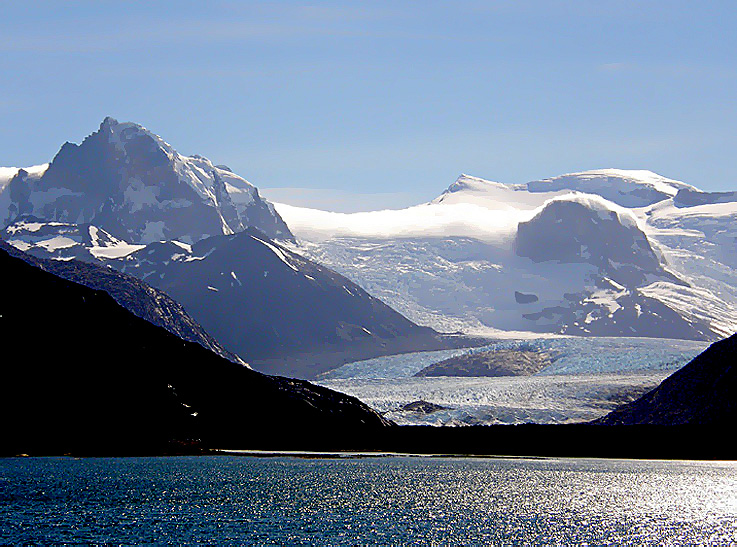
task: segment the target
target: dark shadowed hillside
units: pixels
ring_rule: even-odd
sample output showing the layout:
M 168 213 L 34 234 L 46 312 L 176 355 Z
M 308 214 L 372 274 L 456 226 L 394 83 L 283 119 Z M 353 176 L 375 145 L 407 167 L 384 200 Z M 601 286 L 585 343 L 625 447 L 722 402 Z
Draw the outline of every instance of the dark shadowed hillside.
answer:
M 2 452 L 62 453 L 67 451 L 90 453 L 123 453 L 158 450 L 173 440 L 200 439 L 209 446 L 262 446 L 267 440 L 270 446 L 303 446 L 319 439 L 337 439 L 390 424 L 358 400 L 302 381 L 265 376 L 226 360 L 195 343 L 184 341 L 123 309 L 106 293 L 65 280 L 0 250 L 0 265 L 5 291 L 0 304 L 0 327 L 3 349 L 0 413 L 3 417 Z
M 733 424 L 737 416 L 737 342 L 737 334 L 729 338 L 715 343 L 685 366 L 662 382 L 657 388 L 638 399 L 615 410 L 595 423 L 609 425 L 626 425 L 643 424 L 670 425 Z
M 258 230 L 250 228 L 236 234 L 208 238 L 190 246 L 169 242 L 154 243 L 110 264 L 125 272 L 145 280 L 180 302 L 191 315 L 226 348 L 242 357 L 256 369 L 263 372 L 310 379 L 325 371 L 347 362 L 395 353 L 445 348 L 449 343 L 430 328 L 418 326 L 343 276 L 295 253 L 268 238 Z
M 226 350 L 195 321 L 189 316 L 180 304 L 161 291 L 131 276 L 120 273 L 108 267 L 76 260 L 56 260 L 36 258 L 18 250 L 0 239 L 0 248 L 10 255 L 67 280 L 83 285 L 92 289 L 105 291 L 113 297 L 117 303 L 138 316 L 153 324 L 161 327 L 185 340 L 198 343 L 204 347 L 232 361 L 242 363 L 240 358 Z

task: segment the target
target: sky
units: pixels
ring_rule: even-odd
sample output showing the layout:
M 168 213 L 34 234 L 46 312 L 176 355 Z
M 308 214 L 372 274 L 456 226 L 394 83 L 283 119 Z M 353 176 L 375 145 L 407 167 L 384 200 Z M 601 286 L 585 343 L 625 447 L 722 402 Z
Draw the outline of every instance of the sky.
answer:
M 649 169 L 709 191 L 737 190 L 737 32 L 737 12 L 732 1 L 557 1 L 295 2 L 113 2 L 103 1 L 25 2 L 0 0 L 0 166 L 27 166 L 50 161 L 64 141 L 79 142 L 107 116 L 139 123 L 158 134 L 183 154 L 200 154 L 228 167 L 258 186 L 267 197 L 288 203 L 345 211 L 403 207 L 435 198 L 462 173 L 508 183 L 520 183 L 570 172 L 601 168 Z

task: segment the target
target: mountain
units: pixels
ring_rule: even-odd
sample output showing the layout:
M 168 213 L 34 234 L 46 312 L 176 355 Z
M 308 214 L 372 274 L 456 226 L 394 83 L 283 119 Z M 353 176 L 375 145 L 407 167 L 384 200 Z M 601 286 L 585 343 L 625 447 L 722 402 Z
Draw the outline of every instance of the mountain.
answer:
M 118 272 L 110 268 L 77 260 L 54 260 L 34 257 L 19 250 L 0 239 L 0 249 L 12 257 L 18 258 L 38 268 L 62 278 L 95 290 L 107 292 L 120 305 L 137 316 L 153 324 L 162 328 L 184 340 L 197 343 L 222 357 L 239 364 L 246 364 L 238 356 L 226 350 L 196 322 L 189 316 L 181 305 L 164 293 L 133 277 Z
M 344 214 L 275 205 L 299 239 L 295 250 L 344 274 L 415 322 L 441 330 L 507 337 L 516 331 L 593 336 L 647 336 L 713 341 L 737 330 L 737 262 L 727 250 L 733 246 L 731 221 L 737 217 L 737 202 L 723 203 L 725 196 L 701 198 L 719 203 L 687 208 L 676 197 L 699 191 L 690 185 L 649 172 L 606 169 L 566 175 L 524 184 L 503 184 L 463 174 L 432 202 L 400 210 Z
M 605 425 L 630 425 L 643 424 L 666 425 L 711 425 L 720 424 L 732 426 L 737 418 L 737 368 L 734 357 L 737 346 L 737 334 L 715 343 L 685 366 L 664 380 L 658 387 L 632 402 L 618 408 L 594 423 Z
M 344 277 L 286 249 L 257 230 L 250 228 L 236 234 L 208 238 L 190 246 L 177 241 L 153 243 L 121 259 L 109 262 L 112 266 L 146 281 L 177 299 L 199 323 L 228 349 L 244 358 L 256 369 L 265 372 L 309 378 L 346 362 L 388 354 L 446 347 L 447 343 L 430 328 L 419 327 Z
M 182 156 L 157 135 L 134 123 L 120 123 L 108 116 L 101 124 L 98 130 L 87 137 L 80 145 L 66 142 L 45 170 L 37 169 L 32 172 L 19 169 L 0 194 L 0 224 L 7 225 L 26 214 L 49 221 L 77 224 L 92 224 L 117 238 L 136 244 L 146 244 L 154 241 L 176 239 L 191 243 L 210 236 L 235 233 L 247 226 L 255 226 L 271 237 L 290 238 L 292 234 L 271 204 L 261 198 L 255 187 L 223 166 L 216 166 L 202 156 Z
M 0 303 L 0 330 L 3 334 L 3 378 L 0 414 L 6 418 L 3 433 L 2 453 L 130 453 L 160 451 L 173 441 L 199 440 L 206 446 L 304 448 L 321 441 L 323 447 L 345 436 L 362 435 L 391 424 L 358 400 L 303 381 L 269 377 L 222 358 L 195 343 L 184 341 L 122 308 L 107 293 L 70 282 L 0 249 L 0 270 L 7 289 Z
M 567 174 L 555 177 L 526 183 L 521 187 L 530 192 L 551 192 L 563 190 L 568 190 L 597 195 L 621 206 L 631 208 L 644 207 L 673 197 L 680 191 L 697 191 L 694 187 L 679 181 L 667 178 L 651 171 L 641 170 L 603 169 Z
M 585 263 L 592 264 L 615 281 L 624 285 L 636 285 L 644 283 L 649 275 L 676 278 L 667 272 L 646 236 L 639 227 L 633 215 L 611 208 L 606 201 L 588 196 L 577 195 L 552 199 L 544 204 L 530 220 L 518 223 L 515 244 L 516 255 L 529 258 L 535 262 L 558 261 L 569 263 Z
M 23 168 L 13 167 L 0 167 L 0 192 L 4 189 L 12 179 L 18 175 L 21 170 L 25 172 L 27 177 L 39 178 L 48 167 L 49 163 L 43 164 Z
M 23 217 L 0 232 L 10 244 L 33 256 L 63 262 L 72 258 L 107 266 L 139 279 L 172 297 L 230 353 L 236 354 L 260 371 L 308 379 L 346 362 L 400 352 L 443 349 L 459 342 L 453 338 L 440 336 L 430 328 L 419 327 L 344 277 L 296 254 L 252 228 L 227 236 L 214 236 L 191 245 L 175 240 L 142 245 L 131 245 L 90 224 L 78 225 Z

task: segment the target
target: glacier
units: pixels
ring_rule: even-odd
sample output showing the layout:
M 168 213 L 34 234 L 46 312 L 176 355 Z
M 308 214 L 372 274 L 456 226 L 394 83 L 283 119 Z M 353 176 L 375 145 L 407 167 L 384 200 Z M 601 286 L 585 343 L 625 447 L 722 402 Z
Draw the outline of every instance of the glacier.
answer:
M 533 423 L 571 423 L 596 419 L 611 411 L 619 404 L 633 399 L 656 386 L 664 379 L 704 350 L 709 345 L 703 342 L 646 338 L 602 337 L 548 337 L 522 340 L 497 340 L 488 345 L 472 348 L 403 354 L 350 363 L 322 375 L 317 384 L 357 397 L 399 424 L 449 426 Z M 513 377 L 414 377 L 416 373 L 429 365 L 457 355 L 496 349 L 528 350 L 544 352 L 551 357 L 551 364 L 534 375 Z M 446 407 L 430 414 L 401 410 L 404 405 L 421 400 Z

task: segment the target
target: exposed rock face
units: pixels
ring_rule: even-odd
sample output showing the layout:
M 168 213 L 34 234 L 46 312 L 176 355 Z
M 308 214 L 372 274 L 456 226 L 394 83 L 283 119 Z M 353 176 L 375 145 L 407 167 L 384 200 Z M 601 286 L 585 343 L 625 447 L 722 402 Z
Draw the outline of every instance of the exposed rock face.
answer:
M 356 399 L 305 382 L 265 376 L 219 357 L 198 344 L 186 342 L 123 309 L 109 295 L 57 277 L 0 249 L 0 270 L 8 290 L 0 302 L 0 329 L 8 351 L 13 348 L 15 357 L 4 358 L 0 414 L 7 419 L 3 434 L 2 453 L 130 452 L 155 450 L 170 440 L 200 439 L 208 446 L 264 447 L 266 442 L 276 447 L 309 445 L 311 438 L 338 438 L 343 434 L 385 427 L 390 423 Z
M 656 388 L 635 401 L 620 407 L 594 423 L 609 425 L 627 425 L 644 424 L 667 425 L 686 425 L 723 424 L 731 427 L 737 418 L 737 361 L 735 357 L 737 350 L 737 334 L 729 338 L 715 343 L 684 367 L 666 379 Z
M 673 204 L 677 207 L 682 208 L 691 207 L 709 204 L 737 202 L 737 192 L 702 192 L 695 189 L 681 189 L 673 199 Z
M 447 359 L 429 366 L 415 374 L 415 376 L 452 376 L 475 377 L 528 376 L 540 371 L 551 363 L 550 356 L 543 352 L 520 350 L 495 350 L 473 352 Z
M 430 414 L 448 408 L 437 404 L 422 400 L 418 400 L 405 404 L 398 410 L 408 412 L 413 412 L 421 414 Z
M 566 199 L 551 200 L 531 221 L 520 223 L 515 242 L 517 254 L 531 259 L 536 262 L 555 261 L 566 263 L 589 263 L 609 274 L 613 280 L 625 286 L 638 286 L 645 282 L 648 274 L 669 277 L 664 271 L 660 260 L 654 251 L 645 235 L 638 227 L 634 219 L 607 207 L 601 202 L 588 198 Z
M 520 304 L 529 304 L 537 302 L 540 299 L 534 294 L 528 294 L 517 291 L 514 292 L 515 301 Z
M 233 173 L 216 167 L 208 160 L 199 156 L 186 157 L 179 154 L 166 142 L 141 126 L 133 123 L 121 123 L 107 117 L 97 131 L 86 138 L 80 145 L 65 143 L 42 176 L 33 176 L 21 169 L 0 195 L 0 223 L 6 225 L 23 215 L 32 215 L 44 220 L 78 224 L 93 224 L 116 237 L 132 243 L 146 243 L 167 239 L 177 239 L 191 243 L 210 236 L 233 233 L 253 224 L 272 237 L 292 237 L 287 227 L 270 204 L 261 199 L 255 187 Z M 236 196 L 236 205 L 228 189 Z
M 551 200 L 529 221 L 520 223 L 515 240 L 516 253 L 537 263 L 572 264 L 590 265 L 596 268 L 576 293 L 564 293 L 559 303 L 524 312 L 522 316 L 539 326 L 546 324 L 556 325 L 562 334 L 583 335 L 631 335 L 706 340 L 715 339 L 710 323 L 695 317 L 685 317 L 657 298 L 660 294 L 658 287 L 689 287 L 669 270 L 629 212 L 621 210 L 595 196 L 570 196 Z M 515 294 L 518 304 L 523 301 Z

